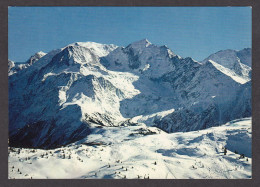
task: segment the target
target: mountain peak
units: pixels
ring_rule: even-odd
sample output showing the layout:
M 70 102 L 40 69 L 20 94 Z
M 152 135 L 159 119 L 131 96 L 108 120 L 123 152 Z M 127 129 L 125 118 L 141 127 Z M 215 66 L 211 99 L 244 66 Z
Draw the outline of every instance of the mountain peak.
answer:
M 41 58 L 47 54 L 41 51 L 40 51 L 36 53 L 29 58 L 26 62 L 26 63 L 31 65 L 37 61 Z
M 248 48 L 245 48 L 239 51 L 251 51 L 251 48 L 247 47 Z
M 78 42 L 67 45 L 70 46 L 75 47 L 75 46 L 79 47 L 83 47 L 87 48 L 92 51 L 91 52 L 100 57 L 102 57 L 108 55 L 109 53 L 119 47 L 113 44 L 104 44 L 88 41 L 86 42 Z
M 133 47 L 147 47 L 153 43 L 149 42 L 147 39 L 143 39 L 138 41 L 131 43 L 133 44 L 129 44 Z
M 40 56 L 41 56 L 41 57 L 46 55 L 48 53 L 42 52 L 44 51 L 40 51 L 34 54 Z

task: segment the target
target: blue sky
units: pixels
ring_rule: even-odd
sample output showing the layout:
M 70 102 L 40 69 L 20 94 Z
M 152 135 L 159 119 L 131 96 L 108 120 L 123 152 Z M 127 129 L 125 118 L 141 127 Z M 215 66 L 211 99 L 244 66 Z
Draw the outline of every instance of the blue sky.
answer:
M 121 46 L 126 46 L 132 42 L 147 38 L 151 43 L 159 45 L 167 45 L 175 53 L 183 57 L 191 57 L 198 61 L 202 60 L 211 54 L 220 50 L 227 49 L 234 49 L 239 50 L 247 47 L 251 47 L 251 7 L 9 7 L 9 39 L 9 59 L 19 62 L 25 61 L 33 54 L 39 51 L 49 52 L 50 50 L 60 48 L 74 42 L 92 41 L 100 43 L 113 44 Z

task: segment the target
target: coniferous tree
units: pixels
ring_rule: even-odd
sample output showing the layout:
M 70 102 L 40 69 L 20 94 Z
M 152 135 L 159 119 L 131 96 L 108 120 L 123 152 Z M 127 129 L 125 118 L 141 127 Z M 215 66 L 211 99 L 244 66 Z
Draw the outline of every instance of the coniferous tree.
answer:
M 226 155 L 227 151 L 226 147 L 225 149 L 224 147 L 224 155 Z

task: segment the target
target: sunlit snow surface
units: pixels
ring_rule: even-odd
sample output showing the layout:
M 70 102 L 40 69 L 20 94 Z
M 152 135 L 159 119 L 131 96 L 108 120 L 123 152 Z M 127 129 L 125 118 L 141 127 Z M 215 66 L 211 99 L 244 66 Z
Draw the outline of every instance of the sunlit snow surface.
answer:
M 50 150 L 9 148 L 9 178 L 39 179 L 40 178 L 69 178 L 86 179 L 91 178 L 142 179 L 146 178 L 153 179 L 191 179 L 205 178 L 244 179 L 251 178 L 251 169 L 252 165 L 251 154 L 251 118 L 243 118 L 245 119 L 236 120 L 221 126 L 198 131 L 172 133 L 168 134 L 155 127 L 147 127 L 141 123 L 137 126 L 96 128 L 94 132 L 86 138 L 80 141 L 64 147 Z M 227 147 L 227 154 L 224 155 L 223 147 Z M 240 154 L 244 154 L 246 158 L 239 158 Z
M 50 52 L 46 54 L 41 52 L 31 56 L 25 64 L 17 64 L 9 60 L 8 64 L 9 84 L 9 144 L 18 147 L 57 148 L 50 150 L 9 148 L 9 178 L 66 178 L 87 179 L 92 178 L 138 179 L 150 178 L 174 179 L 205 178 L 251 178 L 251 118 L 242 119 L 219 126 L 231 120 L 251 116 L 251 49 L 245 49 L 240 51 L 228 50 L 222 51 L 210 56 L 202 62 L 195 61 L 191 58 L 183 58 L 175 54 L 166 46 L 157 46 L 144 39 L 124 47 L 88 42 L 78 42 Z M 228 149 L 224 156 L 224 147 Z M 245 157 L 239 158 L 242 153 Z
M 239 83 L 244 84 L 249 81 L 252 80 L 247 76 L 240 76 L 238 75 L 234 72 L 227 68 L 226 68 L 223 66 L 211 60 L 208 61 L 213 64 L 218 70 L 230 77 L 234 80 Z

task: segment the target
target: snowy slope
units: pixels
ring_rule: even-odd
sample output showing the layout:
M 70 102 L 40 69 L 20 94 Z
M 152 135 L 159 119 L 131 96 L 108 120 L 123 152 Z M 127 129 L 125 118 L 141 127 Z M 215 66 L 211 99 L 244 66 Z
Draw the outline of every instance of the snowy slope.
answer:
M 8 171 L 10 179 L 53 179 L 68 178 L 83 179 L 88 178 L 121 179 L 125 178 L 130 179 L 142 179 L 146 178 L 153 179 L 247 179 L 252 177 L 251 172 L 252 165 L 251 142 L 251 118 L 246 118 L 227 123 L 218 127 L 214 127 L 204 130 L 182 133 L 184 132 L 168 134 L 154 127 L 147 127 L 143 123 L 136 126 L 116 127 L 107 127 L 99 128 L 94 131 L 86 138 L 80 141 L 67 146 L 51 150 L 15 148 L 9 147 L 9 167 Z M 224 156 L 224 147 L 227 147 L 227 154 Z M 245 158 L 240 158 L 240 154 L 244 154 Z
M 167 132 L 194 131 L 220 125 L 235 119 L 251 116 L 251 82 L 249 78 L 244 82 L 237 78 L 244 78 L 223 65 L 214 61 L 208 61 L 204 63 L 199 63 L 190 58 L 181 58 L 165 46 L 157 46 L 145 39 L 133 43 L 125 47 L 119 47 L 112 45 L 100 44 L 92 42 L 79 42 L 68 45 L 60 49 L 54 50 L 43 56 L 19 73 L 9 76 L 9 124 L 10 146 L 36 148 L 56 148 L 82 139 L 88 136 L 100 127 L 130 125 L 143 123 L 149 126 L 155 126 Z
M 236 81 L 238 76 L 240 80 L 241 78 L 243 83 L 244 82 L 248 82 L 251 78 L 251 67 L 252 63 L 251 56 L 251 50 L 250 48 L 246 48 L 244 49 L 239 51 L 235 50 L 223 50 L 213 54 L 208 57 L 204 60 L 201 62 L 204 63 L 210 60 L 226 68 L 231 72 L 229 73 L 235 74 L 235 79 Z
M 218 70 L 230 77 L 234 80 L 239 83 L 244 84 L 249 81 L 250 81 L 250 78 L 247 76 L 240 76 L 234 72 L 232 71 L 229 70 L 231 69 L 226 68 L 223 66 L 217 63 L 212 60 L 209 60 L 209 62 L 213 64 Z

